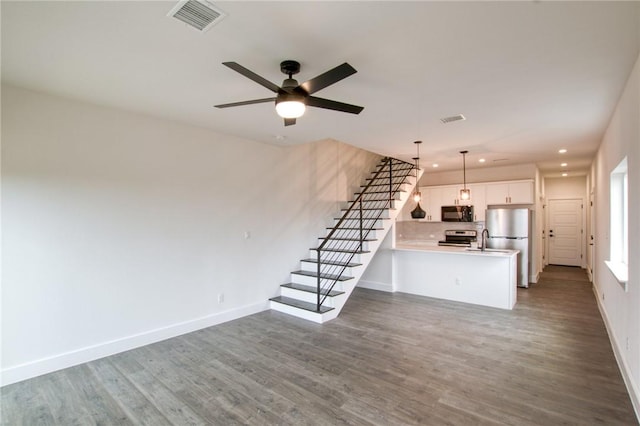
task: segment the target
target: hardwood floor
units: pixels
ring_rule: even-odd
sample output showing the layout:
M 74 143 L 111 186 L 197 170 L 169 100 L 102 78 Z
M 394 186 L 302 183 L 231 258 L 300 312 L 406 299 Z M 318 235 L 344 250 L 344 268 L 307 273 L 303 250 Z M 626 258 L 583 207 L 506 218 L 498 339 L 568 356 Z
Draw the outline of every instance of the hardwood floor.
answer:
M 638 424 L 619 371 L 586 274 L 575 268 L 547 267 L 540 282 L 518 292 L 519 301 L 513 312 L 404 294 L 390 294 L 357 288 L 339 318 L 322 326 L 269 311 L 2 388 L 2 425 L 67 425 L 122 424 L 177 425 L 290 424 L 301 425 L 368 424 L 481 425 Z

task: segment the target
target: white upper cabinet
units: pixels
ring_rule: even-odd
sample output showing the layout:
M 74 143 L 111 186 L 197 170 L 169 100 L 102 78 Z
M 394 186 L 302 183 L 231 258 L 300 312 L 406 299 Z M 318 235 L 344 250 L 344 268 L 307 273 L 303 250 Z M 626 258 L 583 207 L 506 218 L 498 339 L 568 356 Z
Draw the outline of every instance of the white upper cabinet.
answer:
M 426 212 L 426 217 L 420 221 L 441 222 L 441 206 L 472 205 L 474 209 L 474 221 L 485 221 L 485 209 L 490 205 L 525 204 L 534 204 L 534 184 L 533 180 L 486 183 L 478 183 L 468 184 L 467 188 L 471 190 L 471 200 L 460 200 L 460 192 L 462 185 L 429 186 L 419 188 L 422 195 L 421 206 Z M 411 206 L 411 211 L 416 205 L 411 198 L 408 202 Z M 411 220 L 410 216 L 403 216 L 403 220 Z
M 421 187 L 420 190 L 422 197 L 421 207 L 426 211 L 426 217 L 422 220 L 432 222 L 437 222 L 441 220 L 440 217 L 441 214 L 440 207 L 441 192 L 442 188 L 440 187 Z
M 440 206 L 449 206 L 458 205 L 460 201 L 458 196 L 460 195 L 458 186 L 442 186 L 440 196 Z
M 486 188 L 486 184 L 471 184 L 467 186 L 471 193 L 471 199 L 463 204 L 473 205 L 474 209 L 474 221 L 485 221 L 485 211 L 487 206 L 485 193 Z
M 522 204 L 534 204 L 534 185 L 532 180 L 526 180 L 524 181 L 520 181 L 493 183 L 486 183 L 486 205 Z

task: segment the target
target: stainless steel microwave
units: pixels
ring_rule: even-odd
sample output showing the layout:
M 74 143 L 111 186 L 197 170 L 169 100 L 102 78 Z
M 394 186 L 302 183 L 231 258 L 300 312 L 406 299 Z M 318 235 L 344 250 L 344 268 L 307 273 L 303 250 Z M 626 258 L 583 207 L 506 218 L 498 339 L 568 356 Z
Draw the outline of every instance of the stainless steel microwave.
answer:
M 441 206 L 441 217 L 443 222 L 474 222 L 474 213 L 473 206 L 457 206 Z

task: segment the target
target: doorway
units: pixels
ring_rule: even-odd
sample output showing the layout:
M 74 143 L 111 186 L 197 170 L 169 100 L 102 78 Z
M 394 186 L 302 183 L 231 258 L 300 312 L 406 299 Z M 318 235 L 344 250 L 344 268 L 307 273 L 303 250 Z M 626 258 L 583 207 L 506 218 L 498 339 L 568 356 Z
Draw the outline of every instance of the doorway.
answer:
M 583 203 L 582 199 L 558 199 L 554 200 L 549 200 L 548 223 L 548 237 L 547 241 L 548 249 L 548 263 L 554 265 L 577 266 L 582 266 L 582 260 L 583 256 L 582 252 L 583 218 Z

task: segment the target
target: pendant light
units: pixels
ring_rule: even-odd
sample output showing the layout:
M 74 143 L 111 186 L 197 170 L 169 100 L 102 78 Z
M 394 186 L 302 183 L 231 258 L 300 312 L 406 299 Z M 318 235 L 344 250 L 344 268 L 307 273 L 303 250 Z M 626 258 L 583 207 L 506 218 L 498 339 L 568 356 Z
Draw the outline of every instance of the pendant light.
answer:
M 415 141 L 414 144 L 416 144 L 417 152 L 417 156 L 413 158 L 415 162 L 416 180 L 416 184 L 414 190 L 413 199 L 416 203 L 416 206 L 412 212 L 411 210 L 411 217 L 414 219 L 424 219 L 426 216 L 426 212 L 420 206 L 419 202 L 421 199 L 421 194 L 419 191 L 418 183 L 419 167 L 419 147 L 422 141 Z
M 460 151 L 460 152 L 463 156 L 463 189 L 460 190 L 460 199 L 464 201 L 470 200 L 471 196 L 470 189 L 466 189 L 466 154 L 469 152 L 465 150 L 466 151 Z

